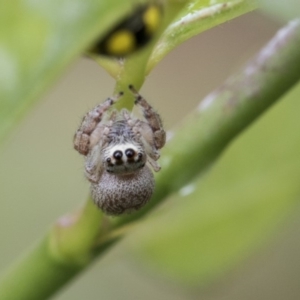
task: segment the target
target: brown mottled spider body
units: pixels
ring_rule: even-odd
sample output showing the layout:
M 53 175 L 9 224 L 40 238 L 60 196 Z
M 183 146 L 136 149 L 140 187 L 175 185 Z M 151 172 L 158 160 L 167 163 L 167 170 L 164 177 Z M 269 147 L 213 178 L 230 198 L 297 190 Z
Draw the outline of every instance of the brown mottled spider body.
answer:
M 74 147 L 81 154 L 86 156 L 85 167 L 85 173 L 87 178 L 91 183 L 91 192 L 95 203 L 106 213 L 112 215 L 117 215 L 139 209 L 146 204 L 153 194 L 154 186 L 154 178 L 152 173 L 147 164 L 149 164 L 155 171 L 159 171 L 160 167 L 157 162 L 159 155 L 158 150 L 164 146 L 165 142 L 165 134 L 160 117 L 148 103 L 136 92 L 132 86 L 128 86 L 136 98 L 134 103 L 143 111 L 144 120 L 133 117 L 126 108 L 121 111 L 109 110 L 120 97 L 122 93 L 115 97 L 109 98 L 86 114 L 81 124 L 74 137 Z

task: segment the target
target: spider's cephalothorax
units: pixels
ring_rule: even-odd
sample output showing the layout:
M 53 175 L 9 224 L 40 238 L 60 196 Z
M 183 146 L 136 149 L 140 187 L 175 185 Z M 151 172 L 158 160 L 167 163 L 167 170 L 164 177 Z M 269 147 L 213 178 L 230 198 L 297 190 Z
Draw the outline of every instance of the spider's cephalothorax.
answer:
M 106 99 L 103 103 L 97 106 L 84 117 L 82 122 L 74 137 L 74 147 L 81 154 L 86 156 L 85 170 L 86 176 L 91 183 L 91 190 L 92 196 L 96 204 L 106 213 L 112 215 L 116 215 L 138 209 L 145 205 L 152 195 L 154 188 L 154 178 L 148 164 L 156 171 L 161 170 L 157 162 L 159 155 L 158 149 L 162 148 L 165 143 L 165 134 L 160 117 L 148 103 L 135 90 L 132 86 L 128 86 L 135 96 L 135 104 L 142 110 L 144 118 L 143 120 L 135 118 L 125 109 L 120 112 L 113 110 L 109 110 L 114 103 L 118 100 L 122 93 L 114 97 Z

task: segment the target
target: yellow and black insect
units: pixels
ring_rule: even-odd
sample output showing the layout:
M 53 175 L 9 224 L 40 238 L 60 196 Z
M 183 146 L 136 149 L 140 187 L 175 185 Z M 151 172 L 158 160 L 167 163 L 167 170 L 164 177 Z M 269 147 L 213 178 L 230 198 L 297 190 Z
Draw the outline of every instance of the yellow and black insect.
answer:
M 90 51 L 97 54 L 118 57 L 122 57 L 132 53 L 146 45 L 151 39 L 160 25 L 162 18 L 162 5 L 154 4 L 136 7 L 133 13 L 128 16 L 107 33 L 103 38 L 94 45 Z

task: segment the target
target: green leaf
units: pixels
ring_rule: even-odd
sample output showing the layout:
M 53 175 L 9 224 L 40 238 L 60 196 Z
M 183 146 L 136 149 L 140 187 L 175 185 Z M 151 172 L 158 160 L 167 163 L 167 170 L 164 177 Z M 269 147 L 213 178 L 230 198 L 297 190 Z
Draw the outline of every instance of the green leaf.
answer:
M 151 57 L 148 63 L 148 72 L 166 55 L 172 50 L 185 41 L 198 34 L 208 29 L 239 16 L 256 8 L 256 1 L 252 0 L 240 0 L 228 1 L 220 0 L 212 1 L 196 0 L 188 3 L 180 12 L 163 33 L 155 47 Z
M 246 257 L 261 245 L 299 203 L 300 193 L 299 179 L 300 175 L 300 142 L 298 129 L 300 125 L 298 114 L 300 104 L 298 100 L 300 95 L 300 85 L 297 90 L 287 99 L 277 105 L 233 143 L 219 161 L 207 175 L 186 186 L 177 194 L 173 196 L 149 219 L 138 230 L 128 241 L 135 254 L 143 263 L 157 273 L 187 284 L 197 285 L 206 284 L 227 270 Z
M 18 0 L 16 1 L 2 1 L 0 11 L 0 56 L 1 71 L 0 76 L 0 143 L 8 132 L 36 101 L 41 92 L 50 86 L 67 65 L 79 55 L 95 38 L 104 34 L 109 27 L 132 8 L 134 0 L 127 1 L 117 0 L 106 1 L 102 0 L 66 0 L 54 1 L 46 0 L 42 1 L 34 0 Z

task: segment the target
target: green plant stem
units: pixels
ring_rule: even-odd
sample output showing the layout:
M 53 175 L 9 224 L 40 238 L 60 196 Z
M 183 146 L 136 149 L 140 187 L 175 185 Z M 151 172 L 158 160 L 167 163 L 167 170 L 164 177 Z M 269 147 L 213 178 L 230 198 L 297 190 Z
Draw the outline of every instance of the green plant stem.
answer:
M 82 266 L 60 263 L 54 259 L 49 250 L 49 245 L 48 236 L 37 244 L 29 254 L 25 256 L 18 262 L 8 270 L 1 282 L 0 293 L 0 299 L 13 299 L 32 300 L 45 299 L 51 295 L 82 269 Z
M 300 79 L 300 21 L 296 20 L 290 23 L 278 33 L 264 49 L 240 72 L 230 78 L 218 89 L 204 99 L 197 110 L 178 128 L 162 153 L 162 171 L 156 176 L 157 184 L 155 195 L 146 208 L 137 213 L 119 218 L 111 219 L 101 215 L 89 200 L 83 209 L 67 218 L 66 222 L 59 220 L 43 240 L 33 248 L 31 252 L 4 274 L 0 283 L 0 299 L 11 299 L 26 300 L 45 299 L 55 293 L 91 263 L 96 256 L 102 254 L 132 228 L 128 225 L 119 227 L 125 223 L 138 219 L 150 210 L 169 194 L 179 189 L 205 169 L 216 159 L 228 144 L 244 129 L 293 86 Z
M 68 262 L 79 266 L 84 265 L 92 259 L 93 254 L 90 250 L 97 240 L 100 234 L 105 234 L 108 229 L 107 226 L 109 222 L 108 218 L 102 214 L 100 210 L 96 209 L 94 204 L 89 198 L 83 208 L 71 214 L 63 216 L 57 220 L 50 232 L 49 242 L 50 250 L 57 261 Z

